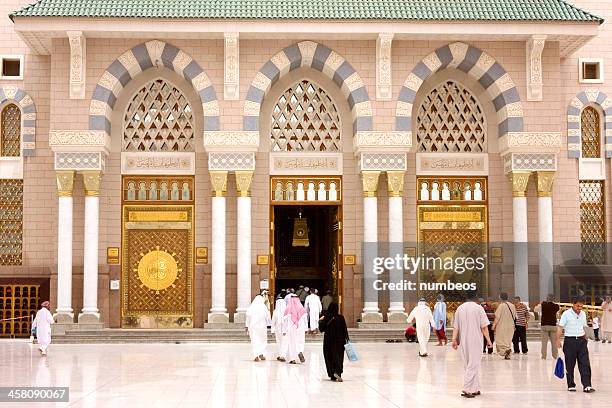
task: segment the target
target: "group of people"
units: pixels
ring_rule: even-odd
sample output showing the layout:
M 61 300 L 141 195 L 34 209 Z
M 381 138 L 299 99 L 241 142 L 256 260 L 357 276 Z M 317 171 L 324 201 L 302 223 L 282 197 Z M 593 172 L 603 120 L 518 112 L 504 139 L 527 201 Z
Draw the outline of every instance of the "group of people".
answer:
M 292 288 L 286 289 L 282 289 L 277 297 L 277 301 L 282 298 L 287 305 L 291 297 L 297 297 L 306 310 L 307 318 L 307 326 L 306 330 L 308 334 L 317 334 L 320 332 L 319 327 L 319 320 L 322 313 L 328 310 L 329 306 L 333 301 L 333 296 L 331 295 L 331 291 L 327 291 L 323 299 L 319 298 L 318 291 L 317 289 L 311 289 L 302 285 L 300 285 L 297 291 Z
M 250 337 L 253 357 L 256 362 L 265 360 L 268 336 L 267 329 L 269 325 L 276 341 L 276 359 L 281 362 L 287 361 L 291 364 L 305 363 L 304 349 L 306 332 L 317 333 L 324 332 L 323 347 L 323 353 L 328 375 L 331 381 L 342 382 L 344 354 L 344 346 L 349 340 L 348 330 L 344 317 L 339 314 L 339 306 L 333 300 L 327 304 L 324 312 L 322 303 L 319 299 L 315 289 L 301 299 L 299 293 L 308 292 L 306 288 L 300 287 L 297 292 L 290 288 L 277 297 L 272 315 L 265 301 L 266 293 L 256 296 L 247 311 L 245 325 Z
M 465 370 L 464 387 L 461 395 L 467 398 L 472 398 L 481 395 L 479 376 L 482 353 L 493 354 L 493 343 L 495 342 L 497 353 L 506 360 L 510 360 L 511 352 L 527 354 L 527 333 L 530 317 L 529 309 L 518 296 L 509 301 L 508 293 L 501 293 L 496 308 L 490 300 L 486 301 L 477 297 L 475 293 L 469 292 L 467 301 L 458 307 L 455 313 L 452 347 L 460 351 Z M 558 356 L 558 349 L 563 349 L 565 361 L 568 391 L 575 392 L 574 370 L 577 363 L 584 392 L 591 393 L 595 391 L 591 383 L 591 371 L 585 329 L 588 325 L 586 315 L 583 310 L 584 298 L 577 296 L 572 301 L 572 307 L 565 311 L 557 324 L 557 315 L 560 309 L 552 294 L 540 304 L 541 318 L 542 359 L 547 359 L 547 344 L 551 343 L 552 355 L 555 360 Z M 409 324 L 416 320 L 416 328 L 409 326 L 406 335 L 415 335 L 419 343 L 419 357 L 426 357 L 431 330 L 435 331 L 439 345 L 446 345 L 446 306 L 443 295 L 439 295 L 433 313 L 423 297 L 407 318 Z M 604 343 L 609 340 L 612 329 L 612 303 L 609 296 L 603 303 L 601 324 Z

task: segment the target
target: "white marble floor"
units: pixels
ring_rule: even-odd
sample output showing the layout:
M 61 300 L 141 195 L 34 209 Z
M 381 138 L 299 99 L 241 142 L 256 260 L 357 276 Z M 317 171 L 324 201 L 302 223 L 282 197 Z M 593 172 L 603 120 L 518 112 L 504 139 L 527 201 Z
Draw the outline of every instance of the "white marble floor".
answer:
M 552 376 L 553 359 L 540 360 L 539 343 L 530 343 L 530 354 L 515 356 L 508 362 L 493 356 L 483 357 L 482 396 L 469 400 L 461 398 L 462 370 L 459 354 L 448 347 L 430 347 L 430 358 L 418 358 L 415 344 L 356 344 L 361 360 L 355 363 L 345 362 L 344 383 L 330 382 L 326 377 L 320 344 L 306 344 L 306 364 L 294 366 L 277 362 L 272 357 L 273 346 L 269 346 L 268 360 L 260 363 L 251 362 L 249 346 L 245 344 L 229 345 L 190 344 L 100 345 L 51 345 L 48 358 L 41 358 L 36 348 L 24 341 L 4 340 L 0 342 L 0 386 L 70 386 L 70 402 L 56 405 L 75 407 L 214 407 L 297 407 L 335 408 L 346 407 L 368 408 L 389 407 L 537 407 L 609 407 L 612 402 L 612 344 L 590 343 L 594 387 L 599 391 L 593 394 L 567 393 L 564 382 Z M 55 406 L 51 404 L 0 404 L 0 406 Z

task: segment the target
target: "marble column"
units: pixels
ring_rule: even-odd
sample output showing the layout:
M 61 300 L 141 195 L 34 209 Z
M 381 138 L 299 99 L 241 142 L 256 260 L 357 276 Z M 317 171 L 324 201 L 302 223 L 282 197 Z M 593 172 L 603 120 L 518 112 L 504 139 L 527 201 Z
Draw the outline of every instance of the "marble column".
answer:
M 79 323 L 99 323 L 100 316 L 97 304 L 98 294 L 98 251 L 99 229 L 99 196 L 101 176 L 101 171 L 82 171 L 86 195 L 85 200 L 84 247 L 84 263 L 83 292 L 83 308 L 78 318 Z
M 539 252 L 539 296 L 538 301 L 544 300 L 549 293 L 554 293 L 553 264 L 553 229 L 552 206 L 552 191 L 555 171 L 536 171 L 537 181 L 538 209 L 538 230 Z M 529 302 L 529 299 L 524 300 Z
M 514 171 L 509 174 L 510 180 L 512 184 L 513 204 L 513 251 L 515 295 L 519 295 L 523 301 L 529 298 L 528 258 L 527 200 L 526 192 L 529 179 L 531 172 Z
M 212 222 L 211 271 L 212 279 L 211 296 L 212 306 L 208 315 L 208 323 L 229 323 L 229 315 L 225 306 L 226 296 L 226 196 L 228 171 L 211 171 L 210 174 L 213 191 L 212 204 Z
M 236 182 L 238 194 L 237 203 L 237 308 L 234 317 L 234 323 L 245 323 L 246 311 L 250 304 L 251 300 L 251 205 L 250 188 L 254 171 L 236 171 Z
M 58 229 L 57 252 L 57 298 L 56 319 L 58 323 L 74 323 L 74 316 L 72 306 L 72 253 L 73 233 L 72 229 L 73 225 L 73 199 L 74 171 L 56 171 L 58 194 Z
M 404 171 L 389 171 L 387 174 L 389 202 L 388 203 L 388 221 L 389 227 L 388 234 L 389 256 L 394 258 L 398 255 L 403 255 L 403 248 L 404 244 L 403 239 L 403 199 Z M 390 304 L 388 312 L 388 321 L 395 323 L 405 323 L 407 317 L 404 306 L 404 291 L 390 291 Z M 404 277 L 404 273 L 403 269 L 391 269 L 389 272 L 389 282 L 400 282 Z
M 377 201 L 377 196 L 376 196 L 380 171 L 362 171 L 363 195 L 363 251 L 363 265 L 364 269 L 363 292 L 364 308 L 361 317 L 361 323 L 382 323 L 383 319 L 378 306 L 378 292 L 374 286 L 374 281 L 379 277 L 372 272 L 373 259 L 378 255 L 377 216 L 378 218 Z

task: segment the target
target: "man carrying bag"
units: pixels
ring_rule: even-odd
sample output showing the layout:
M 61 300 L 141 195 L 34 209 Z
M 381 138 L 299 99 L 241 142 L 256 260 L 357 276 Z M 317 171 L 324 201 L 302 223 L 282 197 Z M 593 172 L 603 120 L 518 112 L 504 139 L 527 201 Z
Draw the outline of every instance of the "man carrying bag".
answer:
M 580 297 L 574 297 L 572 300 L 573 306 L 562 314 L 557 331 L 557 348 L 563 347 L 563 351 L 565 358 L 568 391 L 572 392 L 576 392 L 576 385 L 574 379 L 574 370 L 577 362 L 584 393 L 590 393 L 595 392 L 591 385 L 591 370 L 587 345 L 588 341 L 586 337 L 584 328 L 587 324 L 586 315 L 582 308 L 584 304 L 584 300 Z M 561 338 L 563 332 L 565 332 L 564 341 L 562 345 Z

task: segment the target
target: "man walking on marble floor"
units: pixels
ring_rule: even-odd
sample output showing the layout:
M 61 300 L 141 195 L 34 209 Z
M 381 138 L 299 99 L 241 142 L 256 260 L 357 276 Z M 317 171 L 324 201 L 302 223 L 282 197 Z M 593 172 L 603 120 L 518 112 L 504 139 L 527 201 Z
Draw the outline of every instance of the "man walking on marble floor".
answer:
M 493 329 L 495 332 L 495 340 L 498 354 L 508 360 L 510 359 L 512 341 L 515 329 L 516 313 L 515 306 L 508 301 L 508 294 L 503 291 L 500 295 L 501 301 L 496 310 L 495 315 L 495 320 L 493 324 Z
M 516 311 L 516 321 L 514 334 L 512 339 L 514 352 L 516 354 L 522 353 L 526 355 L 528 351 L 527 340 L 527 333 L 529 316 L 529 310 L 526 305 L 521 302 L 521 298 L 519 296 L 515 296 L 513 301 Z
M 550 343 L 552 356 L 555 361 L 558 357 L 558 350 L 556 346 L 557 316 L 559 309 L 559 305 L 554 302 L 554 294 L 548 294 L 546 301 L 541 302 L 541 314 L 540 318 L 541 324 L 540 331 L 541 329 L 541 358 L 546 360 L 547 356 L 548 341 Z
M 416 307 L 412 310 L 407 319 L 407 323 L 409 324 L 414 320 L 416 320 L 417 330 L 417 336 L 419 344 L 419 357 L 427 357 L 427 344 L 429 340 L 431 329 L 436 327 L 436 323 L 434 320 L 432 312 L 424 298 L 421 298 Z
M 563 347 L 563 351 L 565 356 L 565 362 L 568 392 L 576 392 L 576 385 L 574 379 L 574 370 L 577 362 L 584 393 L 596 392 L 591 383 L 591 370 L 588 347 L 588 340 L 585 334 L 584 328 L 587 324 L 586 313 L 582 310 L 585 300 L 581 297 L 574 297 L 572 300 L 573 306 L 562 314 L 557 331 L 557 348 Z M 563 333 L 564 339 L 563 344 L 560 340 Z
M 40 351 L 42 356 L 46 356 L 48 347 L 51 342 L 51 324 L 54 323 L 53 317 L 49 310 L 50 308 L 50 301 L 43 301 L 41 307 L 38 311 L 32 324 L 32 328 L 36 329 L 36 336 Z
M 447 321 L 447 306 L 444 301 L 444 297 L 443 293 L 438 295 L 438 300 L 434 307 L 434 319 L 436 324 L 434 328 L 438 339 L 438 346 L 446 345 L 448 341 L 445 332 Z
M 317 334 L 319 331 L 319 320 L 322 310 L 322 305 L 319 296 L 315 293 L 317 289 L 313 289 L 307 297 L 306 297 L 304 306 L 308 314 L 308 334 Z
M 452 348 L 460 350 L 464 369 L 464 384 L 461 396 L 468 398 L 473 398 L 481 394 L 479 379 L 482 355 L 482 338 L 485 338 L 487 347 L 492 348 L 488 327 L 490 322 L 484 310 L 477 302 L 477 295 L 473 291 L 467 294 L 468 300 L 457 308 L 454 318 L 454 327 L 452 341 Z

